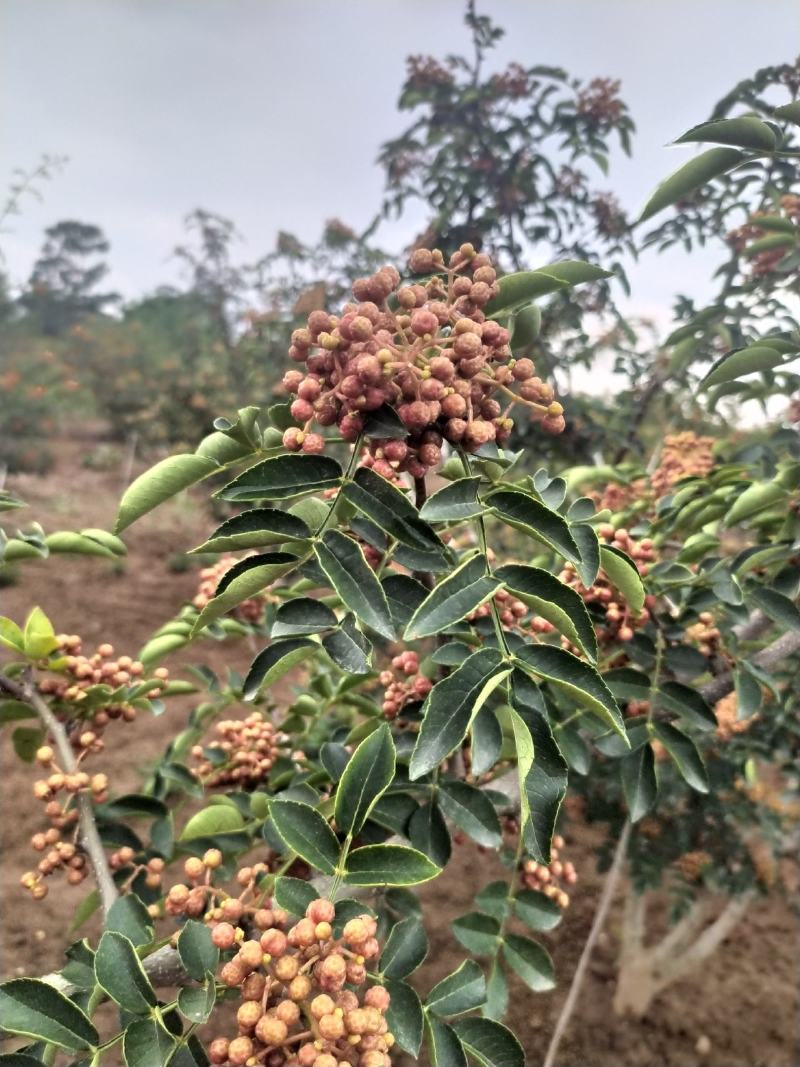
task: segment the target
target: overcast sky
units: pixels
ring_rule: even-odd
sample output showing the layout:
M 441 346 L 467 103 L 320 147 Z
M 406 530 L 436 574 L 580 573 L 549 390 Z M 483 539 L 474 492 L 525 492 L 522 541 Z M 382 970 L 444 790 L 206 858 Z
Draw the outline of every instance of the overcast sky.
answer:
M 27 275 L 46 226 L 66 216 L 100 224 L 111 240 L 112 285 L 130 298 L 176 276 L 169 252 L 180 239 L 183 216 L 198 205 L 231 217 L 243 235 L 242 259 L 253 258 L 272 248 L 279 228 L 313 240 L 325 218 L 336 216 L 357 227 L 368 223 L 381 199 L 382 173 L 374 162 L 380 142 L 400 131 L 409 118 L 395 109 L 407 54 L 460 52 L 469 47 L 459 0 L 0 0 L 0 193 L 7 189 L 14 166 L 30 170 L 44 152 L 69 156 L 68 165 L 43 189 L 44 201 L 26 200 L 22 216 L 9 220 L 2 241 L 8 273 L 17 282 Z M 495 62 L 561 64 L 577 76 L 609 75 L 619 78 L 638 127 L 633 161 L 616 157 L 608 183 L 631 212 L 639 208 L 653 186 L 693 150 L 664 148 L 666 143 L 706 116 L 714 102 L 738 80 L 765 64 L 791 60 L 798 51 L 800 20 L 795 0 L 486 0 L 478 6 L 507 30 Z M 632 308 L 665 318 L 674 292 L 682 288 L 702 289 L 708 261 L 678 253 L 657 260 L 652 254 L 631 271 L 635 292 Z M 381 230 L 383 245 L 398 248 L 414 234 L 419 217 Z

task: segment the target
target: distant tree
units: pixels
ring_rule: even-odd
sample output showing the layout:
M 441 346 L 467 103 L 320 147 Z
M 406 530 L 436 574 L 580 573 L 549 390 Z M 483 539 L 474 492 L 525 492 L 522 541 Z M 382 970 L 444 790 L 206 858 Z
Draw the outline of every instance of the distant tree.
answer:
M 103 258 L 111 246 L 102 231 L 98 226 L 73 220 L 64 220 L 45 230 L 46 240 L 31 273 L 27 289 L 20 298 L 20 304 L 34 319 L 42 333 L 52 336 L 62 334 L 88 315 L 102 314 L 121 298 L 115 292 L 98 292 L 98 286 L 109 270 Z

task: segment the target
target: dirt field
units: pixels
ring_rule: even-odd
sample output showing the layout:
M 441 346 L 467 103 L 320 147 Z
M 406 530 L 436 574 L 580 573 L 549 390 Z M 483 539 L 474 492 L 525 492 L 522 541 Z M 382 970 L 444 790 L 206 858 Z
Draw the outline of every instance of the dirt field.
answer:
M 633 1021 L 616 1018 L 611 1009 L 619 903 L 601 939 L 559 1059 L 560 1067 L 794 1067 L 800 1064 L 798 1037 L 798 918 L 786 901 L 776 897 L 756 903 L 747 919 L 698 974 L 658 998 L 645 1020 Z M 81 633 L 88 644 L 109 639 L 120 652 L 135 652 L 154 627 L 171 615 L 195 586 L 196 572 L 173 573 L 168 564 L 173 556 L 197 543 L 213 524 L 197 503 L 183 500 L 138 523 L 126 538 L 131 552 L 122 567 L 103 560 L 69 558 L 58 564 L 26 564 L 16 585 L 0 588 L 0 613 L 18 618 L 31 603 L 40 603 L 59 629 Z M 2 823 L 3 975 L 36 974 L 57 967 L 67 937 L 65 926 L 86 889 L 60 887 L 37 906 L 17 884 L 21 872 L 32 865 L 28 839 L 38 827 L 36 806 L 29 802 L 31 769 L 20 764 L 3 738 Z M 519 984 L 513 986 L 511 1024 L 523 1040 L 531 1067 L 540 1064 L 589 927 L 602 881 L 595 868 L 594 851 L 600 835 L 596 828 L 574 825 L 567 827 L 568 851 L 581 877 L 560 929 L 542 937 L 555 958 L 559 987 L 548 995 L 533 995 Z M 18 477 L 8 482 L 32 507 L 18 514 L 20 524 L 37 519 L 48 529 L 111 525 L 120 489 L 119 465 L 101 472 L 81 467 L 81 460 L 97 443 L 69 441 L 59 451 L 58 469 L 45 477 Z M 461 845 L 443 878 L 425 887 L 432 950 L 421 981 L 436 980 L 452 969 L 457 949 L 448 928 L 450 920 L 471 908 L 472 895 L 484 883 L 502 875 L 489 858 Z M 116 747 L 110 730 L 103 768 L 117 791 L 135 788 L 139 774 L 184 720 L 192 700 L 174 701 L 165 716 L 125 727 L 125 743 Z M 212 667 L 245 666 L 248 651 L 212 642 L 192 649 L 187 661 L 203 659 Z M 708 1039 L 710 1051 L 701 1056 L 695 1049 L 701 1035 Z

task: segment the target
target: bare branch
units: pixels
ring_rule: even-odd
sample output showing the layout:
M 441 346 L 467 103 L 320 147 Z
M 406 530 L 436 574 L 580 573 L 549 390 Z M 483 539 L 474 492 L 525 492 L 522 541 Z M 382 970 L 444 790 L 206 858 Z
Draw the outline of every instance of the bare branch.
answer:
M 608 872 L 591 928 L 582 952 L 566 999 L 560 1013 L 544 1062 L 542 1067 L 553 1067 L 557 1053 L 567 1027 L 576 1006 L 591 955 L 604 923 L 615 893 L 626 855 L 631 828 L 630 822 L 626 820 L 615 850 L 611 866 Z

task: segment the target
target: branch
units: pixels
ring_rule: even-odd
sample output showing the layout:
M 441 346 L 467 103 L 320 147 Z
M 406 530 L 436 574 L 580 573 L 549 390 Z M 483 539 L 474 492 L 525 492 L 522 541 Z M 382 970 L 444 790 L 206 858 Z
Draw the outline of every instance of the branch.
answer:
M 110 872 L 104 848 L 98 832 L 91 800 L 87 793 L 81 791 L 76 794 L 76 804 L 79 815 L 79 838 L 92 866 L 103 909 L 106 916 L 119 894 Z M 30 682 L 17 682 L 0 673 L 0 688 L 32 708 L 51 736 L 58 752 L 63 769 L 69 774 L 77 774 L 79 768 L 65 729 Z
M 615 850 L 611 866 L 608 872 L 591 928 L 582 952 L 566 999 L 560 1013 L 544 1062 L 542 1067 L 553 1067 L 560 1044 L 576 1005 L 591 955 L 604 923 L 615 893 L 626 855 L 632 824 L 626 820 Z
M 725 938 L 741 920 L 756 894 L 753 889 L 730 899 L 716 920 L 701 933 L 694 940 L 682 953 L 661 959 L 661 944 L 657 953 L 657 961 L 654 976 L 656 992 L 662 990 L 684 974 L 694 969 L 714 952 Z
M 752 657 L 752 662 L 758 667 L 769 670 L 800 651 L 800 631 L 791 631 L 778 638 Z M 700 687 L 699 692 L 709 703 L 714 704 L 732 691 L 735 685 L 733 672 L 725 672 Z M 751 621 L 741 628 L 738 635 L 742 639 L 753 639 L 771 624 L 767 618 L 765 625 L 758 617 L 761 613 L 757 612 Z

